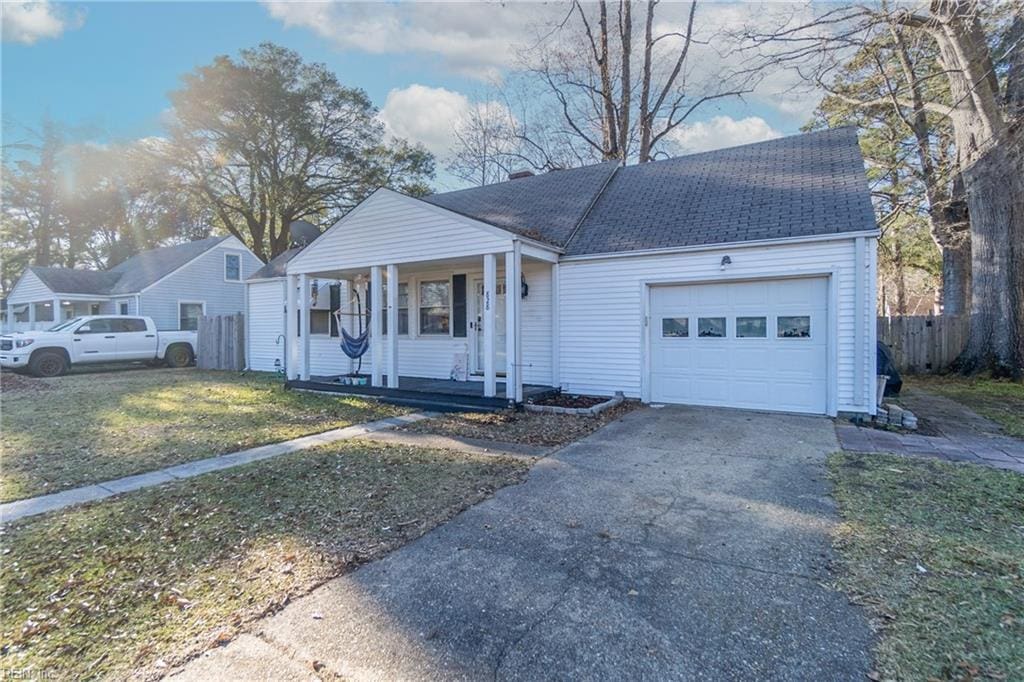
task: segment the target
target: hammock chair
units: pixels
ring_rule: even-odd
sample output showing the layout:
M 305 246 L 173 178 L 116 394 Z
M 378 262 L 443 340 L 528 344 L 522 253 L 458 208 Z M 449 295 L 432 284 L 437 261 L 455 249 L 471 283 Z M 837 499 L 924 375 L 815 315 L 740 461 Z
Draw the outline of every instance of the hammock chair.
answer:
M 341 341 L 340 346 L 343 352 L 350 358 L 359 361 L 352 375 L 358 375 L 361 370 L 362 357 L 369 348 L 369 324 L 364 329 L 363 320 L 364 322 L 361 299 L 358 293 L 354 291 L 353 295 L 357 313 L 342 313 L 340 309 L 333 311 L 341 334 Z M 358 333 L 354 336 L 346 331 L 342 323 L 342 316 L 355 316 L 357 323 Z

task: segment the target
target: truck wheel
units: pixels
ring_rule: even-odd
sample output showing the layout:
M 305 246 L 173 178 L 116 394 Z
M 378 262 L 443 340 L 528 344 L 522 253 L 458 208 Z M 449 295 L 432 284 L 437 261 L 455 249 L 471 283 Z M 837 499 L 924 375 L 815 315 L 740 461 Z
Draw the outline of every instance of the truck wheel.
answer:
M 61 352 L 43 350 L 45 351 L 38 351 L 32 355 L 29 364 L 29 371 L 35 376 L 49 378 L 60 376 L 64 374 L 68 368 L 68 363 L 66 358 Z
M 182 368 L 191 365 L 193 358 L 192 350 L 189 346 L 182 344 L 177 344 L 168 348 L 165 353 L 165 360 L 168 367 L 175 368 Z

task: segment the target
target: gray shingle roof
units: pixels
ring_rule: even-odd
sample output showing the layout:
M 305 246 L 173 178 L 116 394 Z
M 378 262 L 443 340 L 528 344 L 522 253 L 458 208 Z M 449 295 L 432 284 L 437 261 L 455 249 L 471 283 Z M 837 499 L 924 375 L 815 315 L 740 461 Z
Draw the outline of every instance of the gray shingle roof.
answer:
M 65 268 L 33 266 L 29 268 L 53 293 L 115 295 L 136 293 L 177 269 L 229 237 L 213 237 L 206 239 L 144 251 L 105 271 L 82 270 Z
M 450 210 L 514 232 L 558 246 L 563 246 L 618 165 L 614 162 L 607 162 L 570 170 L 554 171 L 540 175 L 469 189 L 426 196 L 423 200 Z
M 254 280 L 284 277 L 286 275 L 285 268 L 286 264 L 300 252 L 305 247 L 293 247 L 283 252 L 269 261 L 247 279 Z
M 29 266 L 29 270 L 35 274 L 53 293 L 61 293 L 100 294 L 105 295 L 119 279 L 119 275 L 106 272 L 55 267 Z
M 838 128 L 620 168 L 611 162 L 465 190 L 429 196 L 424 200 L 463 214 L 564 248 L 568 256 L 865 231 L 877 229 L 855 128 Z

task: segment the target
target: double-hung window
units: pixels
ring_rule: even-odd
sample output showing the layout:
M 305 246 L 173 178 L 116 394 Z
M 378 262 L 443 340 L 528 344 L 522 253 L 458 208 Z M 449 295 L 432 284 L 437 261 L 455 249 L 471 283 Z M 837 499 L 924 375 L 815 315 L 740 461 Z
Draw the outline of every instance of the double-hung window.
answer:
M 450 333 L 451 301 L 450 282 L 446 280 L 438 280 L 434 281 L 420 281 L 419 286 L 419 333 L 425 335 L 446 335 Z
M 205 305 L 201 302 L 181 302 L 179 305 L 179 330 L 185 330 L 194 331 L 198 329 L 198 320 L 203 314 Z
M 239 254 L 226 253 L 224 257 L 224 280 L 230 282 L 241 282 L 241 258 Z

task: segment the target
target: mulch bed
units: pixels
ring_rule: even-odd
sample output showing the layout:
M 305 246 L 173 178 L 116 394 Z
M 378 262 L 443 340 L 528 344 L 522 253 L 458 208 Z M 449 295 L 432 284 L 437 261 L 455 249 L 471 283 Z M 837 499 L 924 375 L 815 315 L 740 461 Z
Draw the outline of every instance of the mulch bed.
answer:
M 530 402 L 537 405 L 553 406 L 571 408 L 579 408 L 586 409 L 610 400 L 610 398 L 604 397 L 565 394 L 560 393 Z
M 425 420 L 406 425 L 401 430 L 455 437 L 473 438 L 531 445 L 552 446 L 564 445 L 583 438 L 604 425 L 619 418 L 640 406 L 640 402 L 628 400 L 595 416 L 508 411 L 488 414 L 468 413 L 446 414 L 433 419 Z

